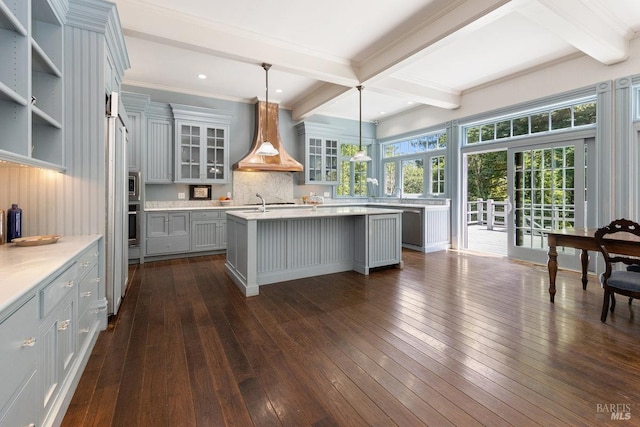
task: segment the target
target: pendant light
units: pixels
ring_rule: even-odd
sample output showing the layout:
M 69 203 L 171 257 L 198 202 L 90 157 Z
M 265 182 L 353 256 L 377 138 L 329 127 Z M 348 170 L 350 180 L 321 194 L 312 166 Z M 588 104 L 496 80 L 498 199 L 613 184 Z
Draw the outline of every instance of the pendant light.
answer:
M 269 111 L 268 88 L 268 72 L 271 67 L 271 64 L 263 63 L 262 66 L 265 71 L 266 75 L 266 108 L 265 120 L 266 122 L 265 127 L 266 127 L 264 136 L 261 145 L 256 154 L 264 156 L 275 156 L 279 154 L 279 150 L 275 149 L 271 142 L 268 141 L 269 119 Z
M 350 160 L 352 162 L 360 162 L 371 161 L 372 159 L 363 151 L 362 146 L 362 90 L 365 88 L 361 85 L 356 87 L 359 92 L 359 148 L 357 152 Z

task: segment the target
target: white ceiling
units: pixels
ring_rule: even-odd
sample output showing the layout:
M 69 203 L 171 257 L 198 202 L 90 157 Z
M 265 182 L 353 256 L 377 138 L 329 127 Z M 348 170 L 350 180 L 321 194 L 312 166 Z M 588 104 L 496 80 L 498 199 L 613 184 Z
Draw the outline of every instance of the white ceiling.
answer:
M 358 119 L 358 93 L 354 86 L 362 83 L 363 120 L 378 120 L 422 104 L 445 108 L 458 108 L 465 91 L 579 55 L 586 55 L 606 65 L 624 61 L 629 55 L 629 40 L 640 34 L 640 6 L 637 0 L 331 0 L 316 1 L 288 0 L 115 0 L 123 27 L 131 66 L 124 76 L 124 84 L 252 103 L 265 96 L 265 73 L 261 63 L 273 64 L 269 72 L 269 100 L 280 102 L 282 108 L 292 109 L 294 121 L 315 114 Z M 198 74 L 208 75 L 203 81 Z

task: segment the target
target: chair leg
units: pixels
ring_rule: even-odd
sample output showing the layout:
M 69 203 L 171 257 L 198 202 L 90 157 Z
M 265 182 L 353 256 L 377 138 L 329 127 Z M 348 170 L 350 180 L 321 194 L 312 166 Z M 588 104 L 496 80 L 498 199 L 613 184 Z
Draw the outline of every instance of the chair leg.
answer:
M 603 305 L 601 316 L 601 320 L 603 323 L 606 322 L 607 317 L 608 313 L 609 307 L 610 298 L 612 294 L 605 288 L 604 292 Z
M 615 294 L 614 292 L 610 292 L 611 298 L 611 306 L 610 311 L 613 313 L 615 309 L 616 303 Z
M 631 298 L 630 296 L 628 303 L 631 307 L 633 299 L 632 296 Z

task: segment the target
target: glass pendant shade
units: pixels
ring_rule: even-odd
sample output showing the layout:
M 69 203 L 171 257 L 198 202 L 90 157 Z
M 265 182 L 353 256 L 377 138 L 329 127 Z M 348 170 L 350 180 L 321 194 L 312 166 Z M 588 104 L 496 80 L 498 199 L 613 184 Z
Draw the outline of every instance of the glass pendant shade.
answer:
M 271 142 L 265 141 L 263 141 L 260 147 L 256 152 L 256 154 L 266 156 L 275 156 L 279 154 L 279 150 L 275 149 Z

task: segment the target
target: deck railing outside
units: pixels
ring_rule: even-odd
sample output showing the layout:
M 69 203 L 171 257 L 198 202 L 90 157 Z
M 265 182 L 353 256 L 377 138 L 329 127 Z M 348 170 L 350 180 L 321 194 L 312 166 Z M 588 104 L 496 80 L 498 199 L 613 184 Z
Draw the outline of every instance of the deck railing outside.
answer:
M 496 201 L 492 199 L 485 199 L 480 198 L 476 200 L 467 202 L 467 225 L 486 225 L 488 230 L 493 230 L 494 227 L 506 227 L 507 214 L 510 204 L 508 200 L 500 201 Z

